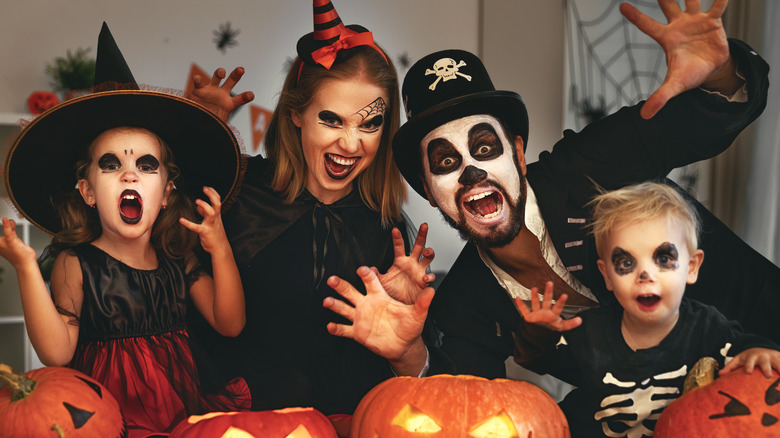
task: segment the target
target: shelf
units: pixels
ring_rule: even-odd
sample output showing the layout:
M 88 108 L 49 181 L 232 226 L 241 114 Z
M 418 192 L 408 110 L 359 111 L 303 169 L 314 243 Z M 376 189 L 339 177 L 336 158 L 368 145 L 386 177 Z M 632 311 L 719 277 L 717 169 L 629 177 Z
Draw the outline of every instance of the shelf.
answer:
M 25 113 L 14 113 L 0 112 L 0 125 L 5 125 L 14 126 L 18 123 L 19 119 L 31 120 L 33 117 L 32 115 Z
M 0 316 L 0 325 L 5 324 L 13 324 L 24 323 L 24 317 L 19 315 L 16 315 L 12 316 Z

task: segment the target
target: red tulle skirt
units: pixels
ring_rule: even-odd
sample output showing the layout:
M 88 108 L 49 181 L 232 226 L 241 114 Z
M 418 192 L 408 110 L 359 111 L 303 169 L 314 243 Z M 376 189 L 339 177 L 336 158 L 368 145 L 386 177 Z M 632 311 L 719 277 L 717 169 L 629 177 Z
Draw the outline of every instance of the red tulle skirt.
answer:
M 181 421 L 190 415 L 216 411 L 250 410 L 251 399 L 247 385 L 242 379 L 235 379 L 217 390 L 206 391 L 194 362 L 186 329 L 155 336 L 132 337 L 103 341 L 96 341 L 80 344 L 72 361 L 71 366 L 91 376 L 103 384 L 117 400 L 124 414 L 130 438 L 165 436 Z

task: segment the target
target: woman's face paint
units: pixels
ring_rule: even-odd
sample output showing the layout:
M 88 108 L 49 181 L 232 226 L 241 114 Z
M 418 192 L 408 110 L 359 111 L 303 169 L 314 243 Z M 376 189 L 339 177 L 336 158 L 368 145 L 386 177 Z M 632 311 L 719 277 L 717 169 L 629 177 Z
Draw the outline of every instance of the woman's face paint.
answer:
M 174 183 L 167 181 L 167 172 L 160 163 L 161 147 L 156 137 L 147 131 L 129 128 L 119 128 L 107 131 L 99 136 L 93 149 L 92 163 L 88 169 L 86 179 L 79 180 L 79 188 L 87 204 L 95 205 L 99 214 L 104 234 L 114 234 L 127 238 L 150 232 L 162 205 Z
M 376 85 L 360 79 L 337 80 L 337 79 L 324 80 L 314 95 L 311 102 L 303 112 L 292 114 L 293 121 L 301 130 L 302 148 L 307 167 L 306 186 L 310 193 L 323 203 L 330 204 L 340 199 L 350 193 L 354 179 L 371 164 L 378 151 L 383 131 L 387 97 L 383 89 Z
M 463 237 L 488 246 L 503 246 L 516 236 L 523 226 L 526 189 L 524 175 L 516 160 L 515 150 L 516 144 L 507 138 L 501 125 L 495 117 L 487 115 L 473 115 L 451 121 L 432 130 L 421 142 L 425 180 L 429 195 L 439 208 L 447 221 L 461 232 Z
M 604 250 L 609 256 L 608 260 L 599 260 L 598 264 L 609 290 L 613 291 L 618 301 L 624 309 L 624 318 L 630 318 L 646 324 L 670 324 L 676 321 L 680 304 L 686 285 L 695 282 L 703 254 L 699 249 L 690 254 L 687 246 L 683 227 L 676 222 L 663 217 L 634 223 L 630 222 L 620 224 L 606 237 Z

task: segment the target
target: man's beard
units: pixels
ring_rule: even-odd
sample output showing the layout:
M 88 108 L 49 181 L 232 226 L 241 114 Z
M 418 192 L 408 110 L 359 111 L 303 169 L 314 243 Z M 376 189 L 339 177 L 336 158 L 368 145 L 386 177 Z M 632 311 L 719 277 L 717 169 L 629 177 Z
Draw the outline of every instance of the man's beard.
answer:
M 501 223 L 490 226 L 486 235 L 480 235 L 473 229 L 469 227 L 461 206 L 458 202 L 458 221 L 447 215 L 440 207 L 438 208 L 442 216 L 447 223 L 458 231 L 461 238 L 478 246 L 488 248 L 499 248 L 507 245 L 515 239 L 522 229 L 524 225 L 526 194 L 526 185 L 524 175 L 518 170 L 520 181 L 520 192 L 516 202 L 508 197 L 505 189 L 501 186 L 495 183 L 491 185 L 499 190 L 506 201 L 509 209 L 507 220 Z M 460 199 L 460 195 L 456 195 L 457 199 Z

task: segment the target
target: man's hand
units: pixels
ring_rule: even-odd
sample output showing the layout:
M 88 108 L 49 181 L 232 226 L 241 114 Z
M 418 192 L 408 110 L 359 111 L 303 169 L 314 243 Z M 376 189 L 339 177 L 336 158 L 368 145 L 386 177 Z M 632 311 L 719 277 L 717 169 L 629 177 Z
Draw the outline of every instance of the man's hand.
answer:
M 628 3 L 620 4 L 620 12 L 641 31 L 655 40 L 663 49 L 666 55 L 667 71 L 664 82 L 647 100 L 641 110 L 642 118 L 650 119 L 672 98 L 686 91 L 701 86 L 731 96 L 741 85 L 741 80 L 737 77 L 730 57 L 727 39 L 721 18 L 727 4 L 727 0 L 715 0 L 709 11 L 701 12 L 699 0 L 685 0 L 686 10 L 681 9 L 676 0 L 657 0 L 661 9 L 668 21 L 666 25 L 662 24 L 641 12 Z

